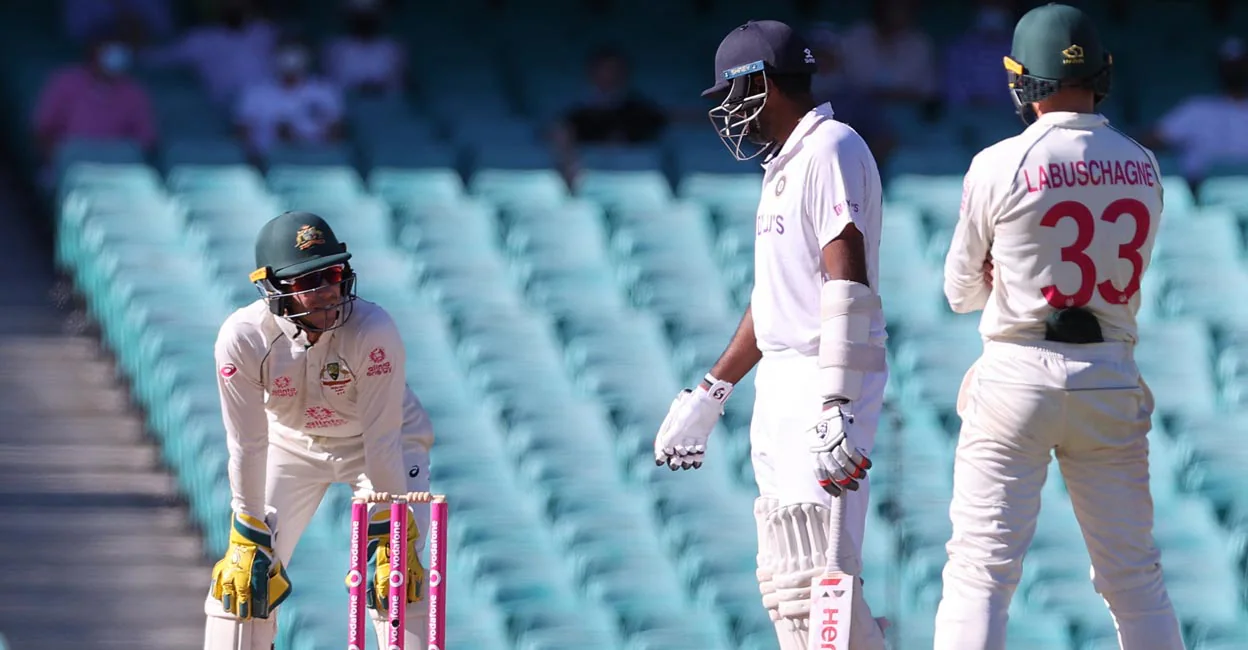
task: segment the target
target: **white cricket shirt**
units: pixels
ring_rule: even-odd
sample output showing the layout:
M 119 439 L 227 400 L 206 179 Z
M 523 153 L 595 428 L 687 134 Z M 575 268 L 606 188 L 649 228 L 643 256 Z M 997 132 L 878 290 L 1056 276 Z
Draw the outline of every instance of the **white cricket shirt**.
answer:
M 945 292 L 952 309 L 960 314 L 983 309 L 979 331 L 986 340 L 1043 340 L 1045 320 L 1056 308 L 1085 307 L 1098 318 L 1106 341 L 1136 342 L 1140 280 L 1150 260 L 1163 205 L 1161 180 L 1155 154 L 1114 128 L 1100 114 L 1046 113 L 1019 135 L 1002 141 L 976 154 L 965 177 L 961 212 L 945 264 Z M 992 290 L 984 284 L 983 264 L 990 254 L 994 265 Z
M 365 450 L 366 474 L 377 491 L 406 493 L 406 471 L 400 437 L 415 436 L 428 450 L 433 444 L 433 431 L 426 411 L 405 381 L 405 350 L 397 329 L 389 314 L 376 304 L 357 298 L 350 318 L 340 328 L 323 333 L 314 345 L 308 346 L 306 334 L 285 319 L 274 316 L 263 299 L 235 311 L 221 326 L 215 348 L 219 389 L 229 454 L 229 472 L 233 510 L 264 518 L 267 451 L 270 435 L 311 441 L 314 437 L 359 438 Z
M 818 355 L 821 325 L 821 292 L 825 281 L 821 249 L 838 236 L 852 222 L 864 236 L 869 285 L 878 292 L 878 272 L 882 209 L 881 182 L 876 162 L 864 140 L 846 124 L 834 120 L 832 106 L 824 103 L 805 114 L 779 152 L 764 162 L 763 190 L 756 217 L 755 282 L 750 299 L 757 343 L 763 353 L 791 350 L 810 356 Z M 887 337 L 883 312 L 878 310 L 872 320 L 872 343 L 882 345 Z

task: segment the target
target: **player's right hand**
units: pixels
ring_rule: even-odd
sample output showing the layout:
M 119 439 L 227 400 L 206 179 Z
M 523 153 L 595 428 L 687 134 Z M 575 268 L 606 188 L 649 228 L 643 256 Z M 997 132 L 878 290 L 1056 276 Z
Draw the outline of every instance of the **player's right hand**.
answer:
M 229 547 L 224 558 L 215 565 L 212 572 L 211 596 L 222 603 L 223 609 L 243 621 L 254 618 L 265 619 L 290 595 L 291 585 L 285 570 L 272 549 L 273 532 L 266 522 L 244 514 L 234 514 Z
M 732 383 L 715 380 L 709 388 L 702 387 L 682 390 L 671 404 L 669 411 L 656 436 L 654 448 L 656 466 L 666 465 L 672 470 L 683 469 L 696 469 L 701 467 L 710 435 L 723 413 L 724 404 L 732 391 Z

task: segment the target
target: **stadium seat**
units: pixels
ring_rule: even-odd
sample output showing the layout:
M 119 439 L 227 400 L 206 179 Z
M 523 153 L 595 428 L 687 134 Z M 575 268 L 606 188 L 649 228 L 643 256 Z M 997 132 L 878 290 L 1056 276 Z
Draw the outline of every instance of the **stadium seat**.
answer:
M 660 171 L 644 171 L 585 170 L 576 179 L 576 195 L 598 202 L 609 210 L 623 207 L 634 206 L 652 208 L 670 204 L 673 198 L 673 192 L 665 176 Z
M 1136 359 L 1143 377 L 1150 387 L 1159 413 L 1195 418 L 1210 414 L 1217 409 L 1217 393 L 1213 375 L 1213 343 L 1206 324 L 1191 317 L 1140 325 L 1140 344 L 1135 351 Z
M 391 205 L 405 204 L 450 203 L 466 198 L 466 191 L 462 178 L 453 168 L 435 168 L 417 169 L 374 166 L 367 178 L 368 189 Z
M 235 140 L 225 137 L 184 136 L 180 137 L 171 137 L 160 146 L 159 161 L 162 167 L 167 170 L 180 165 L 242 165 L 248 162 L 246 151 Z
M 561 204 L 570 197 L 568 186 L 558 173 L 550 169 L 517 170 L 513 169 L 478 169 L 472 177 L 469 184 L 471 194 L 490 201 L 504 208 L 523 205 L 530 206 Z
M 146 162 L 142 148 L 137 142 L 122 139 L 106 140 L 76 138 L 66 140 L 59 145 L 53 155 L 55 167 L 59 178 L 71 165 L 80 162 L 89 162 L 107 164 L 142 164 Z
M 951 409 L 955 406 L 957 394 L 965 374 L 982 351 L 982 342 L 977 330 L 977 318 L 962 316 L 923 328 L 915 328 L 894 348 L 896 375 L 904 386 L 905 398 L 909 403 L 930 404 L 943 409 Z
M 638 171 L 661 170 L 663 163 L 662 151 L 656 146 L 630 145 L 632 146 L 582 146 L 577 151 L 577 165 L 583 170 L 624 171 Z
M 254 168 L 243 164 L 179 164 L 168 168 L 166 184 L 170 192 L 190 202 L 197 204 L 202 201 L 210 201 L 215 204 L 227 203 L 232 204 L 249 202 L 270 196 L 265 180 Z
M 1243 250 L 1239 229 L 1234 213 L 1225 208 L 1207 208 L 1181 217 L 1162 219 L 1156 238 L 1153 257 L 1159 266 L 1179 265 L 1200 260 L 1202 264 L 1213 263 L 1236 263 L 1242 258 Z
M 1229 175 L 1212 177 L 1203 182 L 1199 191 L 1199 202 L 1205 206 L 1229 208 L 1242 215 L 1248 212 L 1248 192 L 1245 188 L 1248 183 L 1248 173 L 1234 176 Z
M 58 189 L 61 195 L 73 191 L 93 195 L 106 192 L 130 196 L 152 197 L 165 194 L 163 182 L 153 168 L 141 163 L 121 164 L 86 163 L 74 163 L 66 168 Z
M 391 167 L 417 169 L 435 169 L 446 168 L 460 170 L 464 163 L 464 158 L 459 149 L 452 145 L 441 141 L 424 141 L 417 139 L 420 135 L 406 135 L 401 131 L 377 135 L 373 140 L 360 143 L 362 163 L 371 168 Z M 418 129 L 422 135 L 424 129 Z
M 366 189 L 363 181 L 357 172 L 349 166 L 332 164 L 328 165 L 292 165 L 280 164 L 271 166 L 267 173 L 267 181 L 271 191 L 283 196 L 296 197 L 324 196 L 334 198 L 355 198 L 365 193 Z
M 348 145 L 336 144 L 281 144 L 275 146 L 263 154 L 265 164 L 270 167 L 279 166 L 309 166 L 314 167 L 337 166 L 350 166 L 354 164 L 354 152 Z
M 885 197 L 887 201 L 910 205 L 919 208 L 927 219 L 937 228 L 951 228 L 958 219 L 962 193 L 962 175 L 936 175 L 932 176 L 909 174 L 904 174 L 891 179 L 885 189 Z
M 756 209 L 761 196 L 762 177 L 760 173 L 741 172 L 734 174 L 692 173 L 682 176 L 677 191 L 677 198 L 698 202 L 717 212 L 725 209 L 740 208 L 747 209 L 752 212 Z

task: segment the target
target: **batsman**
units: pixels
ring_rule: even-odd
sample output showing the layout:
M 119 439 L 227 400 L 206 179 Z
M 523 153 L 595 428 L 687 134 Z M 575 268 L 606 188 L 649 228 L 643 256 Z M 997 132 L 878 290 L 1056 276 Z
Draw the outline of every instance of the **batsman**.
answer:
M 405 381 L 405 351 L 394 321 L 379 305 L 357 298 L 350 254 L 323 218 L 307 212 L 285 212 L 262 226 L 255 245 L 256 269 L 250 276 L 262 297 L 232 314 L 220 328 L 215 347 L 218 385 L 229 453 L 228 472 L 232 498 L 229 549 L 213 568 L 206 602 L 205 650 L 272 650 L 277 632 L 277 610 L 293 589 L 286 571 L 297 543 L 332 483 L 348 484 L 356 492 L 428 492 L 428 459 L 434 436 L 427 412 Z M 416 507 L 408 520 L 409 556 L 406 594 L 390 594 L 389 506 L 380 506 L 371 511 L 368 531 L 374 577 L 369 586 L 367 602 L 380 644 L 384 643 L 389 597 L 407 598 L 407 647 L 424 647 L 428 628 L 423 567 L 419 559 L 429 510 Z
M 754 510 L 758 532 L 757 572 L 763 604 L 774 624 L 781 650 L 884 650 L 884 628 L 873 616 L 858 587 L 869 490 L 868 469 L 887 378 L 885 318 L 877 289 L 882 211 L 881 179 L 874 157 L 859 134 L 835 117 L 833 106 L 814 102 L 810 85 L 817 61 L 801 35 L 782 22 L 752 20 L 727 34 L 714 57 L 716 83 L 702 93 L 717 103 L 708 114 L 722 142 L 739 162 L 762 156 L 763 179 L 755 231 L 755 280 L 749 306 L 727 348 L 698 387 L 678 393 L 655 439 L 655 461 L 674 470 L 701 467 L 709 439 L 735 386 L 757 364 L 755 403 L 750 433 L 753 468 L 759 491 Z

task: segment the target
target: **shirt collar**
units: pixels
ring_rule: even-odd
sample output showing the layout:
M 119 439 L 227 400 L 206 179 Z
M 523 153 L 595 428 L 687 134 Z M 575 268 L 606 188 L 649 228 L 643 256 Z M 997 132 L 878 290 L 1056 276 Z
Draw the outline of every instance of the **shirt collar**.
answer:
M 1103 115 L 1096 113 L 1083 113 L 1059 111 L 1042 114 L 1033 124 L 1032 127 L 1045 126 L 1056 126 L 1070 128 L 1090 128 L 1107 125 L 1108 121 Z
M 763 163 L 764 167 L 770 165 L 773 161 L 783 159 L 792 154 L 802 138 L 816 127 L 815 126 L 824 120 L 833 118 L 834 112 L 830 104 L 826 102 L 809 110 L 798 122 L 782 147 L 776 152 L 767 156 Z
M 308 333 L 289 319 L 279 316 L 275 316 L 279 329 L 290 339 L 306 348 L 312 346 L 308 339 Z

